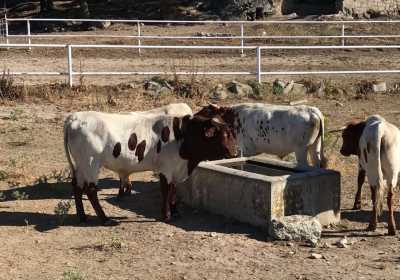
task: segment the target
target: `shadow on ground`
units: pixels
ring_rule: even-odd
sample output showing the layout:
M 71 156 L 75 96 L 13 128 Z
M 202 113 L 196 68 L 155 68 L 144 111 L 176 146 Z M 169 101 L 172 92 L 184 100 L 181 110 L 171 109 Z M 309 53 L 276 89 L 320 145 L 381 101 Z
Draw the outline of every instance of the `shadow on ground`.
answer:
M 178 209 L 179 209 L 179 213 L 178 217 L 174 218 L 170 224 L 188 231 L 192 231 L 215 232 L 231 234 L 242 234 L 255 239 L 265 241 L 266 235 L 261 229 L 220 216 L 191 208 L 180 203 Z M 158 182 L 135 182 L 133 184 L 133 188 L 136 193 L 119 200 L 115 197 L 110 197 L 105 200 L 108 202 L 125 210 L 131 211 L 147 219 L 156 220 L 160 220 L 161 216 L 161 194 Z

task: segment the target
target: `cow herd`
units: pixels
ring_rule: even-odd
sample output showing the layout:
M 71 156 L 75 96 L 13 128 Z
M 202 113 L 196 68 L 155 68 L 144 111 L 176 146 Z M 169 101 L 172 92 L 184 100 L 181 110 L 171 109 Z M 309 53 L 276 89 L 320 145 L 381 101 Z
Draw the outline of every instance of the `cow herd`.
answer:
M 272 154 L 281 157 L 294 153 L 299 166 L 313 165 L 319 167 L 326 167 L 327 161 L 324 155 L 324 117 L 318 108 L 309 106 L 284 106 L 259 103 L 246 103 L 225 107 L 210 104 L 194 114 L 187 104 L 180 103 L 169 105 L 152 110 L 120 114 L 112 114 L 96 112 L 79 112 L 71 114 L 66 118 L 64 126 L 64 145 L 67 158 L 71 169 L 73 189 L 77 215 L 82 222 L 87 221 L 81 197 L 85 193 L 102 223 L 106 224 L 110 221 L 104 213 L 97 196 L 97 185 L 100 169 L 104 167 L 117 173 L 120 178 L 119 198 L 131 192 L 130 173 L 141 171 L 153 171 L 159 174 L 162 197 L 162 219 L 168 222 L 176 212 L 176 184 L 185 180 L 201 161 L 235 157 L 239 155 L 250 156 L 262 153 Z M 389 219 L 388 228 L 389 234 L 395 234 L 395 222 L 393 216 L 393 188 L 396 186 L 400 160 L 400 133 L 398 129 L 379 116 L 372 116 L 364 121 L 349 124 L 342 129 L 343 145 L 340 152 L 345 156 L 357 155 L 359 159 L 358 189 L 354 209 L 360 209 L 361 188 L 366 175 L 371 188 L 373 211 L 368 230 L 375 230 L 378 216 L 381 211 L 385 185 L 388 185 L 388 197 Z

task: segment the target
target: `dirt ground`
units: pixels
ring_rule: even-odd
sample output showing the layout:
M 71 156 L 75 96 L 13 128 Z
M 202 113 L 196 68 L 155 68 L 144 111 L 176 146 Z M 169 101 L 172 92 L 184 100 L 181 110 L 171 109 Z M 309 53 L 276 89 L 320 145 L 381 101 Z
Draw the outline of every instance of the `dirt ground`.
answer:
M 67 113 L 79 110 L 125 111 L 144 110 L 177 101 L 187 102 L 196 110 L 209 99 L 187 99 L 170 96 L 160 99 L 152 99 L 140 93 L 142 80 L 135 78 L 100 77 L 95 79 L 85 79 L 85 83 L 102 85 L 133 81 L 137 86 L 100 93 L 95 90 L 55 95 L 45 98 L 29 98 L 23 102 L 3 101 L 0 105 L 0 213 L 0 279 L 396 279 L 400 278 L 400 239 L 386 235 L 385 211 L 377 232 L 365 232 L 371 208 L 369 189 L 363 189 L 363 211 L 351 211 L 355 190 L 357 165 L 355 158 L 344 158 L 338 154 L 340 139 L 335 146 L 335 135 L 327 141 L 327 153 L 330 159 L 330 167 L 342 173 L 342 194 L 341 198 L 342 218 L 341 224 L 324 229 L 323 237 L 317 248 L 311 248 L 301 243 L 269 241 L 265 231 L 213 214 L 181 206 L 181 217 L 169 224 L 160 221 L 160 195 L 157 178 L 150 172 L 133 174 L 135 194 L 120 201 L 116 200 L 118 181 L 113 173 L 104 170 L 101 176 L 99 197 L 106 213 L 117 221 L 117 225 L 106 227 L 99 225 L 89 201 L 84 201 L 86 210 L 90 215 L 88 224 L 78 224 L 73 203 L 63 221 L 54 211 L 60 201 L 71 201 L 71 188 L 64 171 L 67 167 L 62 141 L 63 119 Z M 174 69 L 178 64 L 191 69 L 198 67 L 243 70 L 256 66 L 251 52 L 245 57 L 209 51 L 184 57 L 179 53 L 151 52 L 145 51 L 140 58 L 133 52 L 125 50 L 120 52 L 82 52 L 75 69 L 93 70 L 99 63 L 107 70 L 146 70 L 162 64 L 162 69 Z M 281 69 L 317 69 L 328 66 L 332 69 L 347 67 L 396 68 L 399 63 L 398 50 L 386 51 L 306 52 L 276 53 L 265 59 L 265 65 Z M 328 120 L 328 127 L 339 127 L 352 118 L 359 118 L 378 113 L 399 126 L 400 96 L 391 94 L 377 94 L 366 99 L 357 100 L 351 95 L 323 98 L 307 96 L 308 104 L 319 107 Z M 2 50 L 0 54 L 0 65 L 13 71 L 66 70 L 65 51 L 34 51 L 30 53 L 22 50 L 13 52 Z M 24 84 L 48 83 L 54 79 L 32 77 L 23 79 Z M 351 84 L 366 77 L 339 76 L 336 82 Z M 345 235 L 351 244 L 348 248 L 337 248 L 333 244 Z M 285 99 L 270 95 L 263 100 L 274 103 L 287 103 Z M 398 82 L 398 75 L 371 77 L 392 82 Z M 220 104 L 229 104 L 249 101 L 245 99 L 231 99 Z M 323 259 L 309 259 L 313 252 L 322 254 Z M 107 94 L 113 94 L 113 106 L 107 100 Z M 400 215 L 396 211 L 396 221 L 400 226 Z M 218 83 L 218 79 L 212 78 L 207 82 Z M 194 31 L 185 29 L 190 35 Z
M 116 200 L 118 182 L 116 177 L 108 171 L 102 172 L 100 199 L 107 214 L 117 221 L 118 225 L 106 227 L 99 224 L 89 203 L 85 200 L 85 207 L 90 215 L 88 224 L 78 224 L 73 205 L 62 226 L 60 216 L 53 211 L 59 202 L 71 199 L 71 187 L 60 172 L 67 167 L 62 144 L 62 125 L 64 116 L 68 112 L 90 107 L 93 101 L 89 95 L 73 98 L 56 98 L 51 101 L 38 100 L 22 103 L 6 103 L 0 106 L 0 167 L 1 172 L 0 187 L 4 201 L 0 202 L 0 237 L 2 241 L 0 264 L 0 279 L 73 279 L 71 275 L 93 279 L 398 279 L 400 275 L 400 248 L 399 237 L 386 236 L 386 223 L 381 223 L 376 233 L 364 232 L 370 212 L 369 191 L 365 187 L 362 211 L 351 211 L 355 190 L 356 160 L 342 157 L 337 152 L 340 142 L 334 147 L 332 141 L 327 150 L 333 167 L 342 172 L 342 220 L 339 225 L 325 229 L 320 245 L 315 249 L 300 243 L 274 242 L 269 241 L 265 232 L 253 227 L 219 216 L 182 206 L 180 211 L 182 216 L 170 224 L 159 221 L 160 194 L 156 178 L 149 172 L 134 174 L 132 178 L 137 193 L 121 201 Z M 352 117 L 363 117 L 368 114 L 379 113 L 398 125 L 400 98 L 396 95 L 379 95 L 368 100 L 342 99 L 343 107 L 339 106 L 337 101 L 310 97 L 308 103 L 319 107 L 330 121 L 329 127 L 337 127 Z M 149 108 L 176 101 L 181 99 L 147 100 L 140 101 L 119 96 L 116 107 L 108 107 L 107 111 L 122 111 Z M 352 244 L 347 248 L 338 248 L 332 244 L 345 235 Z M 323 254 L 324 259 L 309 259 L 312 252 Z M 229 103 L 238 103 L 246 100 L 230 100 Z M 400 216 L 396 214 L 396 220 L 400 225 Z M 194 108 L 198 108 L 195 103 L 190 103 Z

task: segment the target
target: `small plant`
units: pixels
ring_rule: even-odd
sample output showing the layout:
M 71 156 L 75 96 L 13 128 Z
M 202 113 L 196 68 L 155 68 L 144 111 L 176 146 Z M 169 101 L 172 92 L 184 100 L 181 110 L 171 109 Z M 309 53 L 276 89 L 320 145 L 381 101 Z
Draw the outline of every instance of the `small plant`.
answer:
M 280 82 L 279 84 L 279 80 L 275 80 L 273 83 L 272 88 L 272 92 L 277 95 L 282 95 L 284 91 L 284 88 Z
M 28 196 L 25 192 L 20 192 L 17 190 L 16 190 L 11 193 L 11 197 L 16 200 L 25 200 L 29 198 L 29 194 Z
M 116 236 L 112 236 L 111 238 L 104 240 L 103 240 L 98 248 L 103 251 L 111 251 L 109 252 L 119 251 L 123 248 L 123 244 L 122 240 L 118 237 Z
M 78 271 L 74 270 L 69 270 L 71 271 L 66 271 L 63 273 L 63 277 L 62 280 L 83 280 L 85 279 L 83 275 Z
M 3 192 L 0 192 L 0 201 L 5 201 L 6 199 L 6 197 Z
M 7 73 L 5 69 L 0 77 L 0 99 L 16 100 L 20 100 L 23 99 L 23 93 L 21 89 L 21 87 L 16 86 L 14 83 L 14 79 L 11 74 L 9 70 L 7 71 Z
M 0 181 L 1 181 L 5 180 L 9 178 L 9 175 L 6 171 L 0 170 Z
M 21 116 L 23 112 L 24 111 L 20 109 L 16 109 L 10 112 L 10 117 L 9 115 L 10 120 L 15 121 L 17 121 Z
M 55 206 L 54 211 L 54 213 L 58 216 L 61 224 L 63 224 L 68 214 L 71 207 L 71 202 L 68 200 L 63 200 L 65 201 L 61 201 Z

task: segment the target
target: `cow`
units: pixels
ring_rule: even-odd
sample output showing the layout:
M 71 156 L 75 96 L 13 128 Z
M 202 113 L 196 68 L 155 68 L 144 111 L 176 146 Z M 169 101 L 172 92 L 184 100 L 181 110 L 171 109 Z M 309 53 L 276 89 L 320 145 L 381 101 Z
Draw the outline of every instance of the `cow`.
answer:
M 373 115 L 362 121 L 349 123 L 344 129 L 342 133 L 342 137 L 343 143 L 340 152 L 343 156 L 349 156 L 354 155 L 358 156 L 359 161 L 358 184 L 358 188 L 355 202 L 355 206 L 360 206 L 361 202 L 361 189 L 366 176 L 370 186 L 373 205 L 373 209 L 370 221 L 367 230 L 372 231 L 376 230 L 378 217 L 382 210 L 383 200 L 386 184 L 388 189 L 387 202 L 389 212 L 388 223 L 388 235 L 396 235 L 396 229 L 393 206 L 394 194 L 393 189 L 397 186 L 398 174 L 400 170 L 400 132 L 398 128 L 384 119 L 384 118 L 378 115 Z
M 325 167 L 327 163 L 324 153 L 323 145 L 324 139 L 324 119 L 323 115 L 318 108 L 309 106 L 287 106 L 258 103 L 244 103 L 226 107 L 220 107 L 211 103 L 196 114 L 211 117 L 218 114 L 231 126 L 237 136 L 238 145 L 241 151 L 243 156 L 252 156 L 261 153 L 266 153 L 276 155 L 282 158 L 290 153 L 294 152 L 299 166 L 309 166 L 307 158 L 309 153 L 313 165 L 320 167 Z
M 168 105 L 145 111 L 140 111 L 130 112 L 129 114 L 133 116 L 138 115 L 169 115 L 178 117 L 182 117 L 186 115 L 192 115 L 193 113 L 190 107 L 185 103 L 173 103 Z M 132 191 L 132 185 L 129 179 L 129 176 L 125 176 L 120 178 L 120 185 L 118 194 L 118 198 L 121 199 L 125 195 L 130 195 Z
M 73 113 L 66 118 L 64 126 L 64 145 L 67 159 L 71 168 L 73 189 L 77 215 L 81 222 L 85 222 L 86 218 L 81 197 L 85 192 L 102 224 L 107 224 L 111 221 L 105 214 L 98 200 L 97 191 L 98 176 L 101 166 L 114 171 L 123 179 L 133 172 L 149 170 L 159 173 L 163 201 L 162 210 L 162 217 L 164 221 L 169 221 L 176 208 L 176 183 L 184 181 L 201 161 L 232 157 L 236 155 L 236 141 L 229 126 L 217 115 L 211 118 L 187 115 L 183 117 L 153 114 L 112 114 L 88 111 Z

